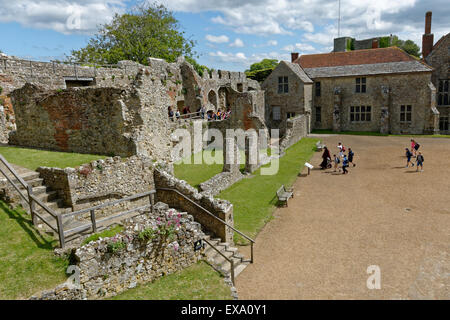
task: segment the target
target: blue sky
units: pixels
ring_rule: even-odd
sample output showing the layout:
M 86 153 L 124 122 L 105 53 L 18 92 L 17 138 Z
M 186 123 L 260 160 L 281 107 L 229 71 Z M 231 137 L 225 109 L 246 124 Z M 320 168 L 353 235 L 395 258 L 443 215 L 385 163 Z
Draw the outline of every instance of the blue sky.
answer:
M 292 51 L 302 54 L 328 52 L 332 49 L 333 38 L 337 36 L 338 0 L 224 0 L 220 1 L 204 0 L 158 0 L 172 10 L 186 34 L 197 42 L 196 50 L 200 56 L 199 62 L 216 69 L 243 71 L 252 63 L 265 58 L 274 58 L 280 60 L 288 60 Z M 95 31 L 98 24 L 109 22 L 115 12 L 123 12 L 135 4 L 136 1 L 116 0 L 0 0 L 0 27 L 2 38 L 0 49 L 7 54 L 29 59 L 47 61 L 54 59 L 61 59 L 72 50 L 84 46 Z M 352 36 L 358 39 L 395 34 L 404 39 L 413 39 L 420 47 L 424 24 L 425 11 L 433 11 L 432 31 L 435 35 L 435 41 L 450 31 L 450 6 L 447 0 L 424 1 L 414 0 L 391 1 L 387 0 L 370 1 L 366 0 L 341 0 L 341 36 Z

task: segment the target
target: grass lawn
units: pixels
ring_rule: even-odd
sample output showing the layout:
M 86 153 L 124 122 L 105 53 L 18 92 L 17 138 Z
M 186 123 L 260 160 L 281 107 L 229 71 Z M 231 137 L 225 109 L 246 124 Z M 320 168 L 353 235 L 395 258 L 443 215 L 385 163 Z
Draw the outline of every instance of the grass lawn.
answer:
M 48 151 L 18 147 L 4 146 L 0 146 L 0 153 L 5 157 L 8 162 L 27 168 L 31 170 L 35 170 L 41 166 L 65 168 L 68 167 L 74 167 L 91 162 L 91 161 L 105 158 L 107 156 L 72 153 Z
M 316 149 L 315 145 L 318 140 L 313 138 L 304 138 L 286 150 L 286 154 L 280 158 L 279 167 L 279 172 L 275 175 L 260 175 L 260 169 L 254 172 L 254 177 L 241 180 L 219 194 L 217 198 L 229 200 L 234 206 L 234 220 L 236 228 L 251 237 L 254 238 L 260 230 L 271 218 L 277 202 L 276 192 L 283 183 L 287 187 L 291 186 L 297 178 L 304 165 L 312 156 Z M 235 234 L 235 241 L 239 244 L 246 244 L 248 241 Z
M 143 284 L 136 287 L 111 298 L 111 300 L 231 300 L 231 294 L 230 287 L 225 284 L 223 277 L 204 261 L 200 262 L 174 274 L 168 275 L 158 279 L 151 283 Z
M 174 174 L 178 179 L 187 181 L 191 185 L 196 188 L 202 183 L 208 180 L 217 174 L 221 172 L 223 168 L 223 164 L 194 164 L 194 154 L 189 159 L 189 163 L 184 163 L 180 160 L 174 164 Z M 203 156 L 208 155 L 214 156 L 214 151 L 203 150 Z M 219 151 L 221 155 L 218 155 L 217 162 L 223 162 L 223 152 Z M 241 158 L 245 159 L 244 153 L 242 150 L 241 154 Z M 241 164 L 241 169 L 245 168 L 245 164 Z
M 4 203 L 0 201 L 0 300 L 5 299 L 26 299 L 41 290 L 50 289 L 66 280 L 65 271 L 69 262 L 55 256 L 52 249 L 59 243 L 54 238 L 40 235 L 32 226 L 30 217 L 20 209 L 12 210 Z
M 311 131 L 312 134 L 330 134 L 349 135 L 353 135 L 374 136 L 389 136 L 410 137 L 414 137 L 435 138 L 450 138 L 450 135 L 428 135 L 424 134 L 420 135 L 414 134 L 410 135 L 406 134 L 401 135 L 399 134 L 385 134 L 378 132 L 356 131 L 348 131 L 334 132 L 333 130 L 323 129 L 316 129 Z

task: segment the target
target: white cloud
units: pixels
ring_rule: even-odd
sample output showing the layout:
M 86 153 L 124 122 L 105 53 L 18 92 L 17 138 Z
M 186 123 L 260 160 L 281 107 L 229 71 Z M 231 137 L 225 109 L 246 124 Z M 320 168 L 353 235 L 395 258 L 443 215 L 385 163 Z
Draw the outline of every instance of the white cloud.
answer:
M 278 41 L 276 40 L 269 40 L 267 43 L 268 46 L 276 46 L 278 45 Z
M 244 43 L 241 39 L 237 38 L 236 38 L 234 42 L 230 44 L 230 47 L 244 47 Z
M 227 53 L 220 51 L 210 52 L 209 55 L 214 63 L 219 64 L 226 63 L 230 63 L 237 67 L 241 70 L 248 68 L 252 64 L 260 61 L 264 59 L 290 60 L 290 55 L 288 54 L 280 53 L 276 52 L 262 53 L 253 54 L 249 56 L 247 56 L 242 52 L 234 54 L 235 53 Z
M 292 52 L 296 51 L 305 52 L 311 52 L 316 51 L 316 48 L 309 44 L 305 43 L 297 43 L 294 45 L 288 45 L 282 48 L 282 50 Z
M 214 43 L 225 43 L 229 42 L 229 40 L 228 36 L 224 35 L 219 36 L 209 35 L 209 34 L 205 37 L 207 41 Z
M 111 21 L 114 14 L 123 12 L 125 8 L 125 0 L 72 0 L 69 2 L 65 0 L 17 0 L 13 1 L 5 0 L 0 0 L 0 23 L 16 22 L 28 27 L 42 29 L 51 29 L 66 34 L 78 33 L 79 34 L 92 34 L 97 30 L 97 26 Z

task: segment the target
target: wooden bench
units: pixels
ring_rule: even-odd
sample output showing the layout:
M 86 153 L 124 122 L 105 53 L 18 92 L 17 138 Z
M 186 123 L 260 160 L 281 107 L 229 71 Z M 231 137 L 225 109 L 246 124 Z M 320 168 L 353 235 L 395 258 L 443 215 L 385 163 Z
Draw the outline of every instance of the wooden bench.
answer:
M 283 185 L 278 189 L 277 193 L 277 197 L 279 202 L 284 202 L 287 207 L 288 205 L 288 199 L 294 196 L 293 194 L 293 190 L 291 189 L 286 189 L 284 185 Z
M 326 145 L 322 144 L 321 143 L 319 140 L 316 144 L 316 147 L 317 151 L 322 151 L 325 146 Z

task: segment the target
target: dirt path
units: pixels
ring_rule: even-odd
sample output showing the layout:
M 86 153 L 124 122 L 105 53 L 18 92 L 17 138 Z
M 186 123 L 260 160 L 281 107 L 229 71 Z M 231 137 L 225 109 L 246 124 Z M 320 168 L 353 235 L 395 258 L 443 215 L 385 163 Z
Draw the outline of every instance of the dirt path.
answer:
M 255 250 L 255 263 L 244 270 L 235 281 L 241 299 L 450 299 L 450 139 L 418 138 L 425 159 L 423 172 L 416 173 L 415 168 L 405 169 L 404 148 L 411 144 L 408 137 L 322 136 L 321 140 L 329 147 L 332 155 L 337 152 L 337 143 L 341 140 L 346 147 L 352 147 L 356 155 L 355 161 L 358 165 L 347 175 L 335 174 L 330 170 L 313 170 L 310 176 L 299 178 L 294 185 L 295 197 L 289 201 L 289 207 L 277 209 L 275 217 L 257 236 Z M 381 290 L 368 290 L 366 283 L 368 278 L 367 269 L 371 264 L 379 266 L 381 273 Z M 311 161 L 316 167 L 321 162 L 321 153 L 317 152 Z

